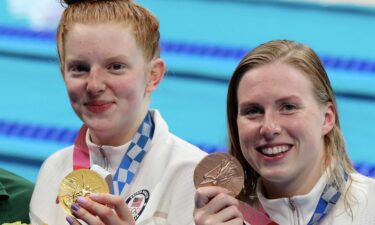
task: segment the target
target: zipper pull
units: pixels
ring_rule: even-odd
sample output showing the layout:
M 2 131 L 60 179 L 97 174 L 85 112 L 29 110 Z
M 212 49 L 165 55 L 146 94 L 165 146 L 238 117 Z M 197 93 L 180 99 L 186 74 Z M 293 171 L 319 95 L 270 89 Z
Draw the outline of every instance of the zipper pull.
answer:
M 104 161 L 104 169 L 107 170 L 108 170 L 108 160 L 106 156 L 105 152 L 101 145 L 99 147 L 99 145 L 97 146 L 101 154 Z
M 294 220 L 293 224 L 301 224 L 299 223 L 300 217 L 300 216 L 295 203 L 293 199 L 289 198 L 288 199 L 289 205 L 293 213 L 294 218 L 292 219 Z
M 289 205 L 292 211 L 295 211 L 296 209 L 294 201 L 290 198 L 288 199 Z

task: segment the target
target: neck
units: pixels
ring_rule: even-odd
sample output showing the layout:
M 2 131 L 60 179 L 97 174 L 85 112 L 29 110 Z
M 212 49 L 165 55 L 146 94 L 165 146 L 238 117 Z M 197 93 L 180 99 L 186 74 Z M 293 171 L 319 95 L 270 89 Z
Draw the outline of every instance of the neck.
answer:
M 124 126 L 123 130 L 117 131 L 107 132 L 109 131 L 103 131 L 97 132 L 99 131 L 90 130 L 90 136 L 91 140 L 94 144 L 99 145 L 119 146 L 124 144 L 132 140 L 136 133 L 139 127 L 143 121 L 148 111 L 145 112 L 140 114 L 130 125 L 126 126 Z
M 307 180 L 307 178 L 305 175 L 299 176 L 295 179 L 283 182 L 273 182 L 262 178 L 261 180 L 263 188 L 264 194 L 267 198 L 272 199 L 284 198 L 288 198 L 299 195 L 305 195 L 309 193 L 320 179 L 325 170 L 323 166 L 319 166 L 321 167 L 315 168 L 316 173 L 311 173 Z

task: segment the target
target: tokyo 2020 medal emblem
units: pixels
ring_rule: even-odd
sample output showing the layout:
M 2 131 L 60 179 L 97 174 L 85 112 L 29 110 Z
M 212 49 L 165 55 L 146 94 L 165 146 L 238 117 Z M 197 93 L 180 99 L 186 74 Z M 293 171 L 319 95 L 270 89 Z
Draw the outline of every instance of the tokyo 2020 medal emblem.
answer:
M 214 153 L 208 155 L 199 162 L 195 169 L 194 174 L 194 183 L 196 188 L 207 186 L 219 186 L 227 189 L 232 192 L 229 194 L 235 197 L 238 195 L 242 189 L 244 184 L 244 173 L 243 169 L 241 165 L 236 158 L 228 154 L 224 153 Z
M 59 188 L 58 195 L 58 201 L 63 208 L 67 214 L 72 215 L 70 209 L 72 204 L 76 202 L 76 201 L 79 196 L 88 197 L 93 193 L 109 193 L 109 189 L 107 184 L 105 180 L 96 172 L 88 169 L 79 169 L 81 170 L 76 170 L 68 174 L 62 181 Z

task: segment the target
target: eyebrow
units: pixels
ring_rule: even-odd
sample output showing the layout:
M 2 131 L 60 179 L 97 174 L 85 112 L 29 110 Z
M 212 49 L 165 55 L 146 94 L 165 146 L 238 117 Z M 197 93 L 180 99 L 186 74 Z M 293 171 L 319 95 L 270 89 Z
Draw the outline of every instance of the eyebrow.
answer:
M 109 61 L 119 59 L 127 59 L 132 58 L 128 56 L 123 54 L 119 54 L 121 55 L 118 55 L 104 59 L 107 61 Z
M 104 59 L 105 61 L 109 61 L 119 59 L 130 59 L 131 57 L 127 55 L 123 54 L 119 54 L 119 55 L 109 57 Z M 84 58 L 86 57 L 78 56 L 74 56 L 72 57 L 66 57 L 66 61 L 68 61 L 83 62 L 88 61 Z
M 65 61 L 65 65 L 78 64 L 88 64 L 87 61 L 79 59 L 71 58 L 67 58 Z
M 286 96 L 276 100 L 277 105 L 278 104 L 283 102 L 292 100 L 296 100 L 300 102 L 301 101 L 300 97 L 299 97 L 295 95 L 288 95 L 290 96 Z M 254 106 L 258 106 L 262 105 L 256 102 L 250 101 L 244 101 L 246 102 L 238 103 L 238 107 L 242 108 L 243 107 Z
M 240 108 L 245 108 L 243 107 L 247 108 L 245 107 L 256 106 L 261 106 L 261 104 L 253 102 L 244 102 L 240 104 L 238 104 L 239 109 Z
M 283 97 L 275 101 L 278 103 L 290 100 L 294 100 L 301 101 L 301 98 L 295 95 L 288 95 L 290 96 Z

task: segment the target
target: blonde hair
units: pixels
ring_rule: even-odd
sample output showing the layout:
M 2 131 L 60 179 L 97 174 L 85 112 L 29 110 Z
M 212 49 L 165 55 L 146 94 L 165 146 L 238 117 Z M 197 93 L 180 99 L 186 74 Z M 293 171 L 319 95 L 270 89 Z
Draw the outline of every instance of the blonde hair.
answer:
M 252 204 L 258 204 L 255 189 L 256 184 L 259 174 L 248 164 L 241 151 L 237 123 L 238 108 L 237 95 L 237 90 L 240 82 L 244 74 L 248 71 L 263 65 L 278 62 L 285 63 L 301 71 L 312 82 L 315 98 L 322 105 L 332 102 L 336 115 L 335 127 L 324 137 L 326 156 L 324 167 L 328 168 L 334 183 L 342 192 L 343 190 L 345 181 L 342 173 L 350 174 L 354 170 L 346 151 L 343 137 L 341 133 L 336 100 L 327 74 L 317 54 L 308 46 L 291 41 L 285 40 L 278 40 L 268 42 L 259 46 L 248 53 L 241 61 L 235 70 L 231 78 L 228 89 L 227 102 L 227 121 L 230 153 L 238 159 L 244 167 L 246 176 L 244 189 L 240 196 L 241 199 Z
M 58 51 L 60 63 L 63 66 L 65 62 L 64 60 L 65 54 L 64 50 L 65 46 L 65 38 L 74 24 L 80 23 L 84 24 L 107 23 L 119 23 L 131 28 L 137 44 L 143 51 L 145 59 L 149 61 L 160 56 L 160 42 L 159 23 L 156 17 L 146 9 L 130 0 L 85 0 L 71 1 L 65 0 L 65 2 L 68 6 L 64 11 L 59 24 L 57 32 Z

